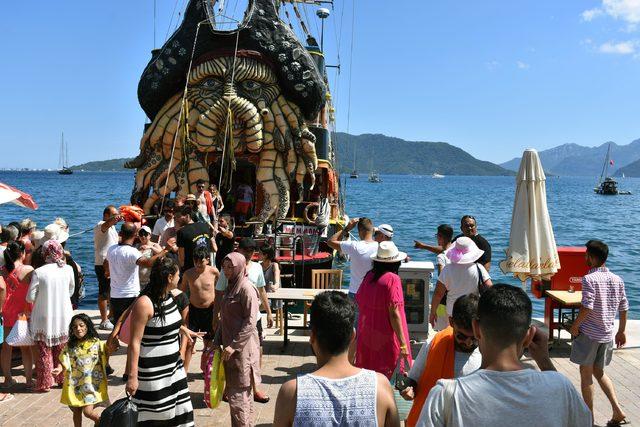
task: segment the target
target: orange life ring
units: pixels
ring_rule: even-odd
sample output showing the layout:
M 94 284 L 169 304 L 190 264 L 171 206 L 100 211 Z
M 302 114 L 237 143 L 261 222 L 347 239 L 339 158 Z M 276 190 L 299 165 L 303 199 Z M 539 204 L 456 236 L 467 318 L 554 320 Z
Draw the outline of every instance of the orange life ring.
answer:
M 314 224 L 319 212 L 319 203 L 315 202 L 310 202 L 312 203 L 308 203 L 304 210 L 303 215 L 304 220 L 308 223 L 310 224 Z M 310 208 L 312 208 L 313 206 L 316 210 L 314 219 L 311 219 L 310 214 Z
M 144 224 L 146 221 L 144 217 L 145 214 L 143 209 L 136 205 L 126 205 L 120 207 L 120 213 L 124 218 L 124 220 L 128 222 L 139 223 Z

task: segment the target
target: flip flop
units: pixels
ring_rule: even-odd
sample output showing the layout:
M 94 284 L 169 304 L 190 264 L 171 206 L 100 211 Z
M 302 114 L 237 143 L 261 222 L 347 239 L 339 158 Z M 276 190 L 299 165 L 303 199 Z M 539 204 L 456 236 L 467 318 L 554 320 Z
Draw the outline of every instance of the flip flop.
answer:
M 13 400 L 15 396 L 13 394 L 7 393 L 6 393 L 4 397 L 0 399 L 0 403 L 8 402 L 9 401 Z
M 258 393 L 254 394 L 254 401 L 260 403 L 266 403 L 270 401 L 270 397 L 261 393 Z
M 626 417 L 621 420 L 609 420 L 606 425 L 606 427 L 618 427 L 618 426 L 630 424 L 630 423 L 626 418 Z
M 10 383 L 8 384 L 4 383 L 1 385 L 0 386 L 0 390 L 7 390 L 11 389 L 16 386 L 17 382 L 15 379 L 12 379 Z

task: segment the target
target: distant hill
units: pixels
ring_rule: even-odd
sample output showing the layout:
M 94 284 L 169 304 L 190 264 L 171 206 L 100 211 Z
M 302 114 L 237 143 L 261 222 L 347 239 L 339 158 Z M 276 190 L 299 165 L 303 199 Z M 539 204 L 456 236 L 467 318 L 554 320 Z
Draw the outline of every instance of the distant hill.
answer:
M 354 146 L 356 148 L 357 170 L 364 174 L 368 173 L 372 168 L 383 174 L 404 174 L 429 175 L 435 172 L 446 175 L 514 175 L 512 172 L 490 162 L 478 160 L 463 150 L 444 142 L 416 142 L 404 140 L 379 134 L 372 134 L 354 135 L 338 132 L 334 142 L 336 144 L 340 171 L 346 173 L 350 172 L 353 167 Z M 132 159 L 126 158 L 90 162 L 71 167 L 75 170 L 98 171 L 121 171 L 125 162 Z
M 128 161 L 132 160 L 132 158 L 118 158 L 120 159 L 115 159 L 99 161 L 94 161 L 85 163 L 78 165 L 73 166 L 70 168 L 74 170 L 97 171 L 119 171 L 128 170 L 124 168 L 124 163 Z
M 608 142 L 596 147 L 587 147 L 576 144 L 564 144 L 547 150 L 539 151 L 540 159 L 545 170 L 555 175 L 584 176 L 599 176 L 601 172 L 609 143 Z M 621 145 L 611 142 L 611 157 L 614 162 L 614 167 L 609 169 L 621 168 L 639 159 L 640 159 L 640 139 L 638 139 L 626 145 Z M 499 165 L 510 170 L 517 171 L 520 163 L 519 157 Z
M 626 177 L 640 177 L 640 159 L 634 162 L 627 165 L 617 170 L 614 174 L 614 176 L 620 176 L 624 173 Z
M 445 175 L 514 175 L 512 172 L 490 162 L 478 160 L 463 150 L 459 148 L 444 142 L 424 142 L 408 141 L 379 134 L 370 134 L 354 135 L 338 132 L 335 138 L 340 171 L 345 173 L 350 172 L 353 168 L 354 146 L 356 155 L 356 168 L 360 173 L 367 174 L 372 168 L 383 174 L 400 174 L 429 175 L 436 172 Z

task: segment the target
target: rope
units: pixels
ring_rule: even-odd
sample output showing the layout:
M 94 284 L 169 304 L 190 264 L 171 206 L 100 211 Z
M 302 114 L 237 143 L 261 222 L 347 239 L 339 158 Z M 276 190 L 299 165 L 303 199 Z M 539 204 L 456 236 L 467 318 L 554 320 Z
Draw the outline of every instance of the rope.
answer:
M 354 41 L 355 23 L 355 0 L 352 0 L 352 24 L 350 54 L 349 77 L 348 101 L 347 118 L 347 126 L 346 133 L 348 133 L 350 128 L 350 118 L 351 96 L 352 70 L 353 58 Z
M 218 187 L 219 191 L 222 191 L 222 184 L 225 160 L 227 148 L 227 135 L 230 136 L 229 140 L 233 143 L 233 121 L 232 112 L 230 107 L 232 98 L 230 96 L 227 107 L 227 120 L 225 120 L 225 127 L 223 149 L 221 159 Z M 232 71 L 230 84 L 232 89 L 235 79 L 236 64 L 240 31 L 236 31 L 236 40 L 234 50 L 234 57 L 232 65 Z M 230 166 L 232 167 L 232 171 L 235 170 L 235 164 L 234 153 L 226 157 L 233 158 L 233 162 Z M 231 184 L 231 178 L 225 181 L 229 186 L 229 191 Z M 231 146 L 231 151 L 233 151 L 233 145 Z
M 167 170 L 167 175 L 165 180 L 164 189 L 161 201 L 160 212 L 162 212 L 167 192 L 167 188 L 170 175 L 171 167 L 173 162 L 178 135 L 180 132 L 180 124 L 184 118 L 185 102 L 187 97 L 189 77 L 193 63 L 200 27 L 202 23 L 201 21 L 197 26 L 194 41 L 190 58 L 188 70 L 187 70 L 181 108 L 178 120 L 178 126 L 173 140 L 170 161 Z
M 170 22 L 167 28 L 167 31 L 165 37 L 165 41 L 167 40 L 169 36 L 169 32 L 171 29 L 176 10 L 179 0 L 176 0 L 174 6 L 171 16 Z M 155 48 L 155 44 L 154 42 L 154 46 Z

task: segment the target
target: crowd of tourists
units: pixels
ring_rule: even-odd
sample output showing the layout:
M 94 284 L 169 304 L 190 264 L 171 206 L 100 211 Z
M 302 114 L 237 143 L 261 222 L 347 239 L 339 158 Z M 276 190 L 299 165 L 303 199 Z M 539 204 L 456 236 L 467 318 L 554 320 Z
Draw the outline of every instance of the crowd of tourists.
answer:
M 628 305 L 622 280 L 606 268 L 608 245 L 594 239 L 586 244 L 586 260 L 591 270 L 584 277 L 582 307 L 570 331 L 574 338 L 570 360 L 580 366 L 582 399 L 569 380 L 556 371 L 548 353 L 548 335 L 532 324 L 532 302 L 520 287 L 491 283 L 491 245 L 478 232 L 474 216 L 462 217 L 458 236 L 448 224 L 438 226 L 434 245 L 415 240 L 415 247 L 436 253 L 437 277 L 428 320 L 437 332 L 413 355 L 405 313 L 403 288 L 399 270 L 409 257 L 394 244 L 394 228 L 388 224 L 375 225 L 369 218 L 356 218 L 326 241 L 329 247 L 351 258 L 348 293 L 329 291 L 317 295 L 310 307 L 310 343 L 317 360 L 317 369 L 287 381 L 279 390 L 274 419 L 275 426 L 378 425 L 395 426 L 504 425 L 517 418 L 522 426 L 585 426 L 593 424 L 593 377 L 597 381 L 612 405 L 611 427 L 627 422 L 612 383 L 603 370 L 611 361 L 613 346 L 624 346 Z M 12 374 L 12 348 L 20 350 L 27 390 L 45 393 L 57 385 L 62 387 L 61 403 L 71 407 L 74 426 L 81 426 L 83 416 L 97 423 L 101 416 L 95 405 L 109 401 L 107 377 L 115 374 L 108 357 L 126 344 L 127 362 L 123 372 L 118 372 L 137 407 L 139 425 L 189 426 L 195 422 L 187 374 L 199 339 L 205 343 L 199 367 L 205 372 L 210 350 L 221 349 L 226 382 L 223 399 L 228 402 L 232 426 L 253 426 L 256 402 L 265 403 L 271 399 L 261 389 L 263 318 L 270 329 L 283 301 L 269 300 L 269 294 L 280 286 L 280 271 L 273 246 L 258 246 L 253 239 L 234 235 L 231 218 L 222 213 L 223 205 L 199 182 L 197 195 L 163 202 L 160 216 L 152 227 L 133 222 L 114 206 L 107 206 L 93 231 L 100 320 L 96 328 L 110 333 L 107 341 L 101 341 L 91 318 L 74 310 L 83 292 L 83 271 L 64 247 L 70 235 L 65 219 L 57 218 L 40 232 L 30 219 L 3 226 L 0 236 L 0 301 L 4 329 L 1 362 L 4 377 L 0 403 L 10 401 L 18 389 Z M 412 402 L 411 410 L 400 420 L 397 404 L 403 399 Z M 521 360 L 525 352 L 538 366 L 535 370 Z M 619 328 L 614 335 L 614 318 L 620 313 Z M 356 228 L 358 238 L 349 238 Z

